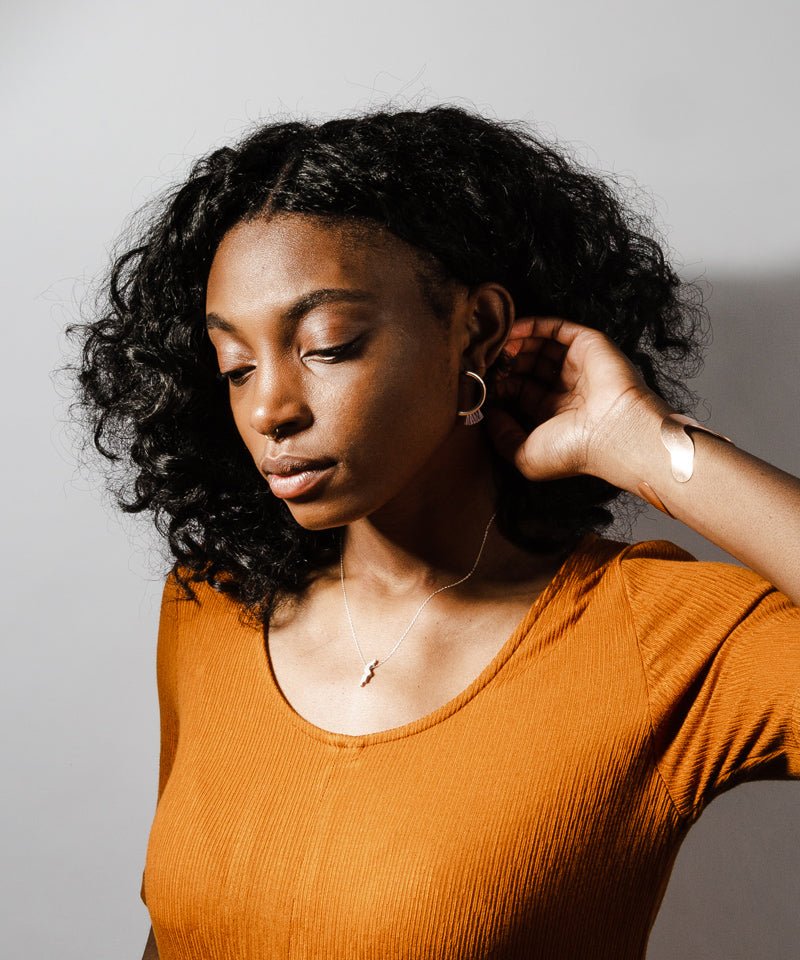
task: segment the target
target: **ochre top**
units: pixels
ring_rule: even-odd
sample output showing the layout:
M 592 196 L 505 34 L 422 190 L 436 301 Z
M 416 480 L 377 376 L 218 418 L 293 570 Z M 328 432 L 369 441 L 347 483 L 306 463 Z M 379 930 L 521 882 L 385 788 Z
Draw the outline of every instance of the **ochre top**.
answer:
M 262 630 L 242 626 L 234 602 L 205 585 L 198 587 L 201 604 L 179 600 L 172 576 L 166 580 L 158 638 L 157 675 L 161 722 L 159 798 L 150 834 L 142 886 L 161 960 L 269 960 L 273 958 L 461 960 L 641 960 L 681 842 L 706 805 L 717 795 L 744 781 L 800 778 L 800 608 L 756 573 L 729 563 L 700 561 L 668 540 L 652 540 L 630 545 L 588 533 L 485 670 L 456 698 L 415 722 L 379 732 L 354 736 L 323 730 L 297 714 L 283 696 L 272 672 Z

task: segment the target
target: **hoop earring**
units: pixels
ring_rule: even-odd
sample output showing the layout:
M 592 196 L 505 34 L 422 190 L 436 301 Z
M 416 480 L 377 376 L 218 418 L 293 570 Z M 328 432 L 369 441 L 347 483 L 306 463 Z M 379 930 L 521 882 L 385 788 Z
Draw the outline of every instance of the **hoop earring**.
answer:
M 457 415 L 465 417 L 465 425 L 473 425 L 478 423 L 484 419 L 483 414 L 479 411 L 486 399 L 487 393 L 486 385 L 483 380 L 477 373 L 467 370 L 462 372 L 474 379 L 479 383 L 482 389 L 482 395 L 478 404 L 470 410 L 462 411 L 457 411 Z

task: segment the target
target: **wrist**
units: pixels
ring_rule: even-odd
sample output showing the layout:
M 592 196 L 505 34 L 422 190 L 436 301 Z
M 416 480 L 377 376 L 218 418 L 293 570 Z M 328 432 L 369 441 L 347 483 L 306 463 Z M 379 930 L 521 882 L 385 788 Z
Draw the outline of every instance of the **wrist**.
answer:
M 617 431 L 606 430 L 605 457 L 601 473 L 597 474 L 616 486 L 640 497 L 671 517 L 675 516 L 664 499 L 671 502 L 673 495 L 694 475 L 695 437 L 711 435 L 733 445 L 733 440 L 674 410 L 664 401 L 655 395 L 637 397 L 616 415 Z
M 596 433 L 594 446 L 596 451 L 591 470 L 587 471 L 628 492 L 643 496 L 640 484 L 657 485 L 669 463 L 669 454 L 661 439 L 661 425 L 666 415 L 677 412 L 666 401 L 654 394 L 641 394 L 621 405 Z

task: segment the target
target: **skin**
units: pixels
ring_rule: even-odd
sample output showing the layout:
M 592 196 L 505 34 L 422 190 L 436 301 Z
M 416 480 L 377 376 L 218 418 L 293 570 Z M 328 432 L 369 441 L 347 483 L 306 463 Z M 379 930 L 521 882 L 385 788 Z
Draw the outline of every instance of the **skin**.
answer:
M 646 386 L 637 370 L 604 334 L 560 317 L 516 317 L 509 292 L 496 283 L 455 290 L 450 329 L 444 334 L 421 295 L 412 248 L 385 232 L 357 236 L 297 214 L 235 226 L 224 238 L 213 261 L 207 289 L 207 311 L 237 330 L 209 329 L 222 372 L 243 368 L 242 385 L 229 387 L 235 423 L 257 469 L 265 452 L 337 458 L 337 468 L 321 491 L 286 503 L 297 522 L 310 529 L 345 526 L 344 551 L 348 596 L 370 657 L 389 650 L 427 594 L 467 573 L 494 505 L 488 455 L 491 444 L 530 480 L 550 480 L 582 473 L 598 476 L 665 509 L 771 582 L 796 605 L 800 603 L 800 480 L 718 437 L 694 430 L 694 473 L 686 483 L 674 480 L 660 434 L 661 421 L 672 409 Z M 297 712 L 325 728 L 354 734 L 396 726 L 428 713 L 466 688 L 495 654 L 550 579 L 562 558 L 531 556 L 506 541 L 492 525 L 476 573 L 426 607 L 396 657 L 379 669 L 380 681 L 361 688 L 354 681 L 354 653 L 342 611 L 338 569 L 322 571 L 317 582 L 268 629 L 269 652 L 277 680 Z M 483 375 L 502 349 L 515 360 L 512 371 L 498 388 L 502 396 L 513 397 L 536 426 L 528 432 L 509 413 L 488 405 L 482 428 L 467 427 L 454 411 L 472 406 L 476 396 L 458 370 L 469 369 Z M 280 319 L 292 300 L 317 287 L 355 287 L 369 291 L 374 301 L 318 307 L 288 334 Z M 362 349 L 344 361 L 329 364 L 313 353 L 364 334 Z M 151 927 L 143 960 L 158 960 Z M 276 427 L 283 428 L 280 442 L 266 436 Z
M 159 954 L 153 930 L 151 925 L 142 958 L 142 960 L 159 960 Z
M 646 387 L 636 369 L 605 334 L 561 317 L 529 317 L 515 321 L 505 349 L 517 359 L 504 388 L 538 424 L 530 433 L 499 407 L 486 411 L 493 444 L 530 480 L 551 479 L 581 473 L 594 475 L 647 500 L 702 535 L 769 582 L 796 606 L 800 604 L 800 568 L 797 545 L 800 541 L 800 479 L 751 454 L 736 444 L 734 424 L 732 442 L 696 429 L 689 431 L 694 449 L 693 473 L 687 481 L 677 481 L 672 474 L 669 454 L 661 439 L 662 418 L 676 411 Z
M 503 286 L 487 282 L 473 292 L 458 288 L 449 331 L 445 333 L 424 298 L 415 273 L 416 260 L 413 248 L 379 228 L 367 238 L 354 238 L 349 228 L 320 225 L 310 217 L 292 214 L 238 224 L 223 238 L 212 263 L 207 286 L 208 331 L 222 372 L 240 371 L 240 380 L 230 386 L 230 406 L 238 430 L 257 468 L 265 453 L 334 458 L 338 463 L 323 492 L 285 502 L 297 522 L 310 530 L 346 525 L 345 562 L 348 577 L 386 600 L 410 601 L 466 573 L 479 548 L 484 529 L 494 509 L 488 441 L 485 431 L 466 427 L 456 411 L 474 405 L 478 388 L 458 370 L 470 369 L 482 375 L 498 355 L 514 321 L 513 302 Z M 508 543 L 493 527 L 470 589 L 486 582 L 526 579 L 543 568 L 542 561 Z M 296 298 L 317 288 L 354 288 L 368 291 L 371 301 L 330 303 L 309 311 L 294 329 L 285 331 L 281 316 Z M 324 359 L 325 348 L 346 343 L 362 335 L 357 352 L 336 362 Z M 278 427 L 282 435 L 277 442 L 267 436 Z M 220 330 L 219 317 L 236 330 Z
M 464 578 L 474 563 L 495 507 L 488 435 L 456 414 L 475 405 L 475 382 L 458 372 L 467 368 L 483 375 L 499 354 L 515 319 L 509 291 L 496 283 L 454 288 L 451 320 L 445 329 L 422 295 L 415 249 L 382 229 L 355 234 L 345 223 L 333 227 L 294 213 L 238 224 L 221 240 L 207 282 L 208 331 L 222 373 L 236 373 L 228 397 L 236 426 L 257 470 L 265 453 L 334 458 L 337 464 L 327 481 L 310 494 L 284 501 L 296 521 L 308 529 L 343 527 L 347 598 L 366 659 L 381 658 L 380 681 L 360 687 L 363 664 L 354 645 L 342 595 L 338 562 L 320 573 L 301 597 L 288 600 L 269 623 L 267 646 L 273 670 L 287 700 L 299 714 L 324 729 L 354 734 L 400 726 L 434 710 L 463 691 L 494 657 L 552 577 L 563 557 L 531 555 L 506 540 L 492 523 L 477 568 L 466 582 L 440 593 L 423 609 L 396 655 L 388 656 L 423 602 L 433 591 Z M 306 313 L 296 325 L 286 328 L 286 311 L 304 294 L 322 288 L 366 290 L 369 301 L 328 303 Z M 357 351 L 334 363 L 325 351 L 361 336 Z M 280 427 L 280 440 L 269 438 Z

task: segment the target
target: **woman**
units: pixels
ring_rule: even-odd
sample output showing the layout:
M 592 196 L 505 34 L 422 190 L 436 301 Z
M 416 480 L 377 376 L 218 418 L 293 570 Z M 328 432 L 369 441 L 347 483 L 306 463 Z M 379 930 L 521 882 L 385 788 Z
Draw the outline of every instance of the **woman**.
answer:
M 686 416 L 693 399 L 683 382 L 698 359 L 703 311 L 693 287 L 681 283 L 654 238 L 609 185 L 521 127 L 440 106 L 315 123 L 273 123 L 199 161 L 112 270 L 105 313 L 81 332 L 80 397 L 99 451 L 129 467 L 133 487 L 116 491 L 125 511 L 151 511 L 173 554 L 161 609 L 157 666 L 161 724 L 159 792 L 141 888 L 153 922 L 144 956 L 173 960 L 229 958 L 641 958 L 681 841 L 710 800 L 743 780 L 800 778 L 797 701 L 800 678 L 800 482 Z M 747 565 L 701 562 L 666 540 L 630 544 L 601 535 L 614 518 L 608 504 L 626 494 L 677 517 Z

